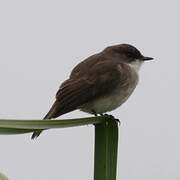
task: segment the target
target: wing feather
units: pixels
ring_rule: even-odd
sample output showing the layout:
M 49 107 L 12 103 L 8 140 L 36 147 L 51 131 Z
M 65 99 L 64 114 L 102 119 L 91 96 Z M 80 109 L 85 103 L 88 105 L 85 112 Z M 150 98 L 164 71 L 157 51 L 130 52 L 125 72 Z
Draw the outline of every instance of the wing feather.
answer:
M 101 62 L 97 64 L 87 72 L 84 76 L 77 78 L 77 75 L 75 79 L 72 77 L 64 82 L 61 86 L 56 95 L 56 100 L 52 107 L 48 113 L 45 117 L 47 119 L 55 118 L 61 115 L 77 109 L 78 109 L 78 107 L 92 100 L 97 97 L 98 97 L 107 93 L 113 88 L 115 88 L 118 83 L 118 81 L 123 81 L 123 77 L 124 78 L 121 74 L 122 74 L 117 67 L 120 64 L 116 62 L 114 64 L 110 61 L 104 61 L 106 62 Z

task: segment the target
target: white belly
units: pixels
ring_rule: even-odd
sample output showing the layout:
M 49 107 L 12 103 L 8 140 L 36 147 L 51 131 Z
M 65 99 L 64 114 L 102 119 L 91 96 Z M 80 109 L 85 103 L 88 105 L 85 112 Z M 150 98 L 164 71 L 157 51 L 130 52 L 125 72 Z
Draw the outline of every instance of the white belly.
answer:
M 90 113 L 97 112 L 95 113 L 99 114 L 114 110 L 115 109 L 125 102 L 132 93 L 135 88 L 137 83 L 136 83 L 130 87 L 129 87 L 125 90 L 124 88 L 123 90 L 118 87 L 111 93 L 105 96 L 100 97 L 80 107 L 80 110 L 86 112 Z

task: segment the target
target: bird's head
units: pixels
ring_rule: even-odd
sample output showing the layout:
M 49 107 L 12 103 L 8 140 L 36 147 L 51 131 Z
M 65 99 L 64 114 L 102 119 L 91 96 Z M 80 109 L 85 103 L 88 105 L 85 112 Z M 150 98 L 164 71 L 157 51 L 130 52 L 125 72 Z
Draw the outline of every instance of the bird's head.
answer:
M 151 60 L 154 58 L 143 56 L 139 50 L 133 46 L 128 44 L 119 44 L 121 45 L 116 45 L 107 47 L 104 51 L 106 54 L 112 55 L 111 56 L 116 58 L 116 59 L 125 63 L 131 64 L 135 64 L 133 63 L 137 62 L 141 63 L 145 61 Z

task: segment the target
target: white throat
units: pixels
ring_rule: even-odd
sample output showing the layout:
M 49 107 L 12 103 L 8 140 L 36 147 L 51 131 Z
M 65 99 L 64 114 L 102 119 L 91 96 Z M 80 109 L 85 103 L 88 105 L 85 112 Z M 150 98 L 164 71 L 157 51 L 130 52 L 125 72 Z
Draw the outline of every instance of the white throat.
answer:
M 130 66 L 138 73 L 140 69 L 141 65 L 142 66 L 143 63 L 144 62 L 138 59 L 136 61 L 132 61 L 134 62 L 127 64 Z

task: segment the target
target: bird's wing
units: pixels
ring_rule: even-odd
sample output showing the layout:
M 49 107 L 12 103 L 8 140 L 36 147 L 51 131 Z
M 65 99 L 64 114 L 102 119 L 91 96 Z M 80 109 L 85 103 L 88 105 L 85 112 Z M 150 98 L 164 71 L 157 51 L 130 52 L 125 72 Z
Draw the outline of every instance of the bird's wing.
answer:
M 105 94 L 109 92 L 111 90 L 116 87 L 117 83 L 118 85 L 120 80 L 122 85 L 122 87 L 124 82 L 126 82 L 126 73 L 123 73 L 123 69 L 124 64 L 122 64 L 115 62 L 110 61 L 106 61 L 98 63 L 94 66 L 83 76 L 78 79 L 73 79 L 73 77 L 65 81 L 61 86 L 56 95 L 56 100 L 52 107 L 48 113 L 45 117 L 45 119 L 48 119 L 55 118 L 63 114 L 67 113 L 76 109 L 80 106 L 95 98 Z

